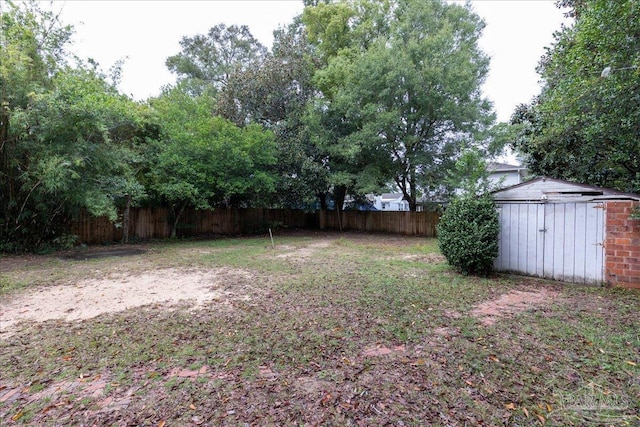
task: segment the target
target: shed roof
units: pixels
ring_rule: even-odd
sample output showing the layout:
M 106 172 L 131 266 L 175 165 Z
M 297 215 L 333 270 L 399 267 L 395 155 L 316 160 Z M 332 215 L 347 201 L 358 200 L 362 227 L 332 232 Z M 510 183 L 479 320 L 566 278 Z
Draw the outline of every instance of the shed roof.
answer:
M 582 202 L 612 200 L 640 200 L 640 194 L 629 193 L 625 193 L 610 189 L 545 177 L 540 177 L 516 185 L 492 192 L 492 196 L 496 202 L 550 202 L 554 203 L 571 202 Z

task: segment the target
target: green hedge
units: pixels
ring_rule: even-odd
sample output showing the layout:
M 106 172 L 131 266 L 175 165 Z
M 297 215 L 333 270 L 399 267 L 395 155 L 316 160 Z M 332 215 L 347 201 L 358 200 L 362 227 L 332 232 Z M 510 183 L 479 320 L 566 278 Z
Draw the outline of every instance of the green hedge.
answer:
M 454 199 L 446 209 L 437 227 L 438 239 L 441 252 L 446 258 L 448 263 L 464 274 L 487 275 L 492 271 L 494 260 L 498 254 L 499 218 L 495 203 L 489 195 L 478 196 L 466 195 Z

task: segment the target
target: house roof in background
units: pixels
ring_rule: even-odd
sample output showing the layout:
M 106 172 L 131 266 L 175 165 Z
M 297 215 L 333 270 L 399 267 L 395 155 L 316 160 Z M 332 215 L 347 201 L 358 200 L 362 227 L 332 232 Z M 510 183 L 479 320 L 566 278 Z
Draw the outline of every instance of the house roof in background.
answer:
M 493 162 L 489 162 L 486 169 L 490 172 L 504 172 L 517 171 L 526 170 L 527 168 L 523 166 L 519 165 L 514 165 L 503 163 Z
M 402 193 L 384 193 L 380 196 L 382 201 L 388 201 L 403 200 L 404 196 Z
M 626 193 L 611 189 L 545 177 L 539 177 L 525 182 L 492 192 L 493 198 L 497 201 L 501 201 L 524 202 L 528 201 L 547 202 L 579 202 L 613 200 L 640 200 L 640 194 Z

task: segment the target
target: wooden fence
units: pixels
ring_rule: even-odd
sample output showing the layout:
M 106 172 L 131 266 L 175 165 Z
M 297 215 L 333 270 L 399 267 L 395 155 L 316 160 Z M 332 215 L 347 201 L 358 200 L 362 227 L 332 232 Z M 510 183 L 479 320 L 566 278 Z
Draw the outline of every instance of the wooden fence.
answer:
M 439 219 L 439 214 L 430 212 L 373 212 L 345 211 L 339 219 L 336 211 L 310 213 L 298 210 L 270 209 L 234 209 L 220 208 L 212 211 L 196 210 L 189 210 L 184 213 L 177 227 L 177 235 L 181 237 L 216 235 L 248 235 L 268 232 L 268 228 L 337 230 L 352 231 L 375 232 L 432 237 L 436 235 L 436 225 Z M 131 240 L 159 238 L 168 238 L 171 233 L 172 216 L 169 208 L 133 208 L 130 213 L 129 226 L 129 236 Z M 79 242 L 91 244 L 121 241 L 123 234 L 122 228 L 103 217 L 92 217 L 84 213 L 71 227 L 72 234 L 77 235 Z
M 440 218 L 440 214 L 433 212 L 415 212 L 389 211 L 385 212 L 377 211 L 344 211 L 340 217 L 336 211 L 319 212 L 319 228 L 323 229 L 351 231 L 378 232 L 405 235 L 432 237 L 436 237 L 436 226 Z

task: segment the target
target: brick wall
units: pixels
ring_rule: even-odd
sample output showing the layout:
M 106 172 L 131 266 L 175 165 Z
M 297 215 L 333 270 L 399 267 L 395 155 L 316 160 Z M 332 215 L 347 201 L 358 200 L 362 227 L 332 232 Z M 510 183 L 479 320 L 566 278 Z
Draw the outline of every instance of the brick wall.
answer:
M 628 217 L 638 202 L 629 201 L 620 201 L 618 202 L 607 202 L 606 207 L 605 242 L 605 280 L 609 286 L 633 288 L 640 289 L 640 220 L 632 220 Z

